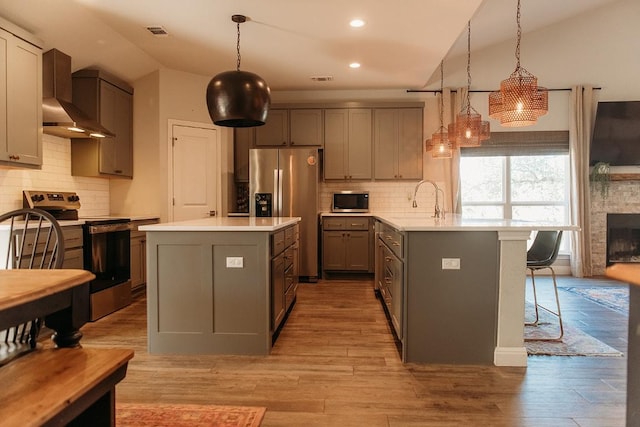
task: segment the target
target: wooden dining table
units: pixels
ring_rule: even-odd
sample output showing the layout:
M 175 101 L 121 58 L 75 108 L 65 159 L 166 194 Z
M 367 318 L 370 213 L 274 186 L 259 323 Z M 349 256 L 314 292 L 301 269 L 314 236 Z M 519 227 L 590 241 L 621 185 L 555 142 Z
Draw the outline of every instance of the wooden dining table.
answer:
M 36 318 L 44 318 L 46 326 L 54 331 L 52 338 L 57 347 L 79 347 L 82 334 L 79 330 L 90 318 L 89 291 L 89 282 L 95 278 L 94 274 L 88 271 L 79 269 L 64 269 L 44 270 L 15 269 L 11 270 L 0 270 L 0 331 Z
M 626 426 L 640 426 L 640 263 L 620 263 L 614 264 L 606 268 L 606 276 L 629 284 L 629 303 L 628 338 L 627 369 L 627 397 Z

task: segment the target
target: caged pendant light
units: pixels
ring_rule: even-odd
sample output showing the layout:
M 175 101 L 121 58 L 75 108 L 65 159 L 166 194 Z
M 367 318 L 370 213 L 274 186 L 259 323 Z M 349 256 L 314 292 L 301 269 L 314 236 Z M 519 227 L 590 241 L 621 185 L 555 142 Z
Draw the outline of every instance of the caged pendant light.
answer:
M 470 62 L 471 50 L 470 44 L 471 36 L 471 29 L 469 20 L 468 25 L 468 32 L 467 43 L 468 47 L 467 64 L 467 89 L 466 98 L 460 112 L 457 115 L 455 121 L 448 126 L 448 138 L 459 147 L 473 147 L 481 145 L 481 142 L 490 138 L 490 125 L 488 121 L 483 121 L 481 116 L 470 104 L 471 70 Z
M 433 134 L 431 138 L 426 141 L 426 151 L 432 151 L 432 158 L 451 158 L 453 147 L 449 139 L 447 130 L 443 124 L 443 112 L 444 108 L 443 93 L 443 61 L 441 61 L 440 68 L 440 80 L 441 84 L 440 93 L 439 116 L 440 126 L 438 130 Z
M 536 123 L 538 118 L 548 112 L 548 89 L 538 86 L 537 78 L 520 65 L 520 45 L 521 41 L 520 8 L 521 0 L 517 1 L 517 40 L 515 56 L 517 61 L 515 71 L 506 79 L 501 82 L 500 90 L 489 94 L 489 116 L 500 121 L 501 125 L 507 127 L 519 127 L 532 125 Z
M 240 23 L 244 23 L 248 19 L 243 15 L 233 15 L 231 20 L 237 24 L 237 70 L 222 72 L 212 78 L 207 87 L 206 100 L 210 116 L 214 124 L 227 127 L 251 127 L 264 125 L 266 120 L 270 103 L 270 90 L 266 82 L 256 74 L 240 70 Z

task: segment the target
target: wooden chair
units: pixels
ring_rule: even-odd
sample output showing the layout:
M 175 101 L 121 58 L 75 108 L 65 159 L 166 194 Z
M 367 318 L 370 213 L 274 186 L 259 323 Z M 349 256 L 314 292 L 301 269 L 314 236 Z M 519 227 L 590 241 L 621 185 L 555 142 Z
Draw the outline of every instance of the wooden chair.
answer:
M 16 210 L 0 215 L 0 255 L 4 255 L 4 260 L 0 259 L 0 269 L 46 269 L 61 268 L 64 260 L 64 240 L 61 227 L 56 219 L 48 212 L 38 209 L 25 208 Z M 37 338 L 43 323 L 42 319 L 34 319 L 26 323 L 18 325 L 0 332 L 0 364 L 4 364 L 17 355 L 36 348 Z
M 535 239 L 527 254 L 527 268 L 531 274 L 535 313 L 535 321 L 524 323 L 529 326 L 537 326 L 539 322 L 539 308 L 540 308 L 554 315 L 558 318 L 559 326 L 559 336 L 548 338 L 537 338 L 525 339 L 528 341 L 561 341 L 564 334 L 563 324 L 557 287 L 555 272 L 552 267 L 557 257 L 562 237 L 562 231 L 550 231 L 542 230 L 537 232 Z M 556 311 L 540 305 L 538 301 L 535 280 L 535 271 L 546 268 L 550 269 L 551 273 L 556 305 Z

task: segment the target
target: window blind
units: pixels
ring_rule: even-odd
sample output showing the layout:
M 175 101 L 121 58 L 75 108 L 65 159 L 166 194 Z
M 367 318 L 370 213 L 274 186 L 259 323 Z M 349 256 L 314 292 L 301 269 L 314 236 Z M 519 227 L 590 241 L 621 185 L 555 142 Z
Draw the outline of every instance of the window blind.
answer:
M 483 141 L 481 146 L 477 147 L 461 147 L 461 156 L 516 156 L 539 155 L 548 155 L 569 154 L 569 131 L 517 131 L 515 132 L 492 132 L 489 140 Z

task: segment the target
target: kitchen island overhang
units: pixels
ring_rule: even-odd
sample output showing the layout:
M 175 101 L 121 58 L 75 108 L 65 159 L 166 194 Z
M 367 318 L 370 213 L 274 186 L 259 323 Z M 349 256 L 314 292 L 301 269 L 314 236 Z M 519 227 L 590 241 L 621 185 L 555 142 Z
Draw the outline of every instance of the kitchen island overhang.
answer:
M 404 245 L 405 256 L 403 302 L 403 362 L 418 363 L 464 363 L 479 364 L 492 363 L 497 366 L 527 366 L 527 353 L 524 344 L 524 321 L 527 241 L 534 230 L 579 230 L 579 227 L 562 223 L 464 218 L 458 215 L 450 215 L 444 219 L 432 218 L 423 213 L 419 215 L 375 215 L 377 219 L 405 234 Z M 446 324 L 438 318 L 439 327 L 431 322 L 436 318 L 425 311 L 433 296 L 439 296 L 449 304 L 454 312 L 456 307 L 463 312 L 474 305 L 468 305 L 469 294 L 478 301 L 475 307 L 481 307 L 485 311 L 469 318 L 482 320 L 475 326 L 483 338 L 474 348 L 461 341 L 456 343 L 452 332 L 461 331 L 463 327 L 455 322 Z M 437 264 L 445 259 L 457 259 L 459 269 L 448 270 Z M 475 263 L 469 257 L 484 258 L 483 263 Z M 486 246 L 474 248 L 474 241 Z M 468 300 L 456 305 L 456 298 Z M 458 294 L 452 293 L 454 287 L 460 287 Z M 484 286 L 482 293 L 477 290 L 480 285 Z M 466 290 L 471 291 L 468 295 L 462 294 Z
M 257 218 L 253 217 L 214 217 L 194 220 L 146 225 L 139 229 L 147 233 L 147 304 L 148 352 L 158 354 L 229 354 L 266 355 L 270 353 L 275 330 L 271 318 L 271 274 L 272 236 L 297 225 L 300 217 Z

